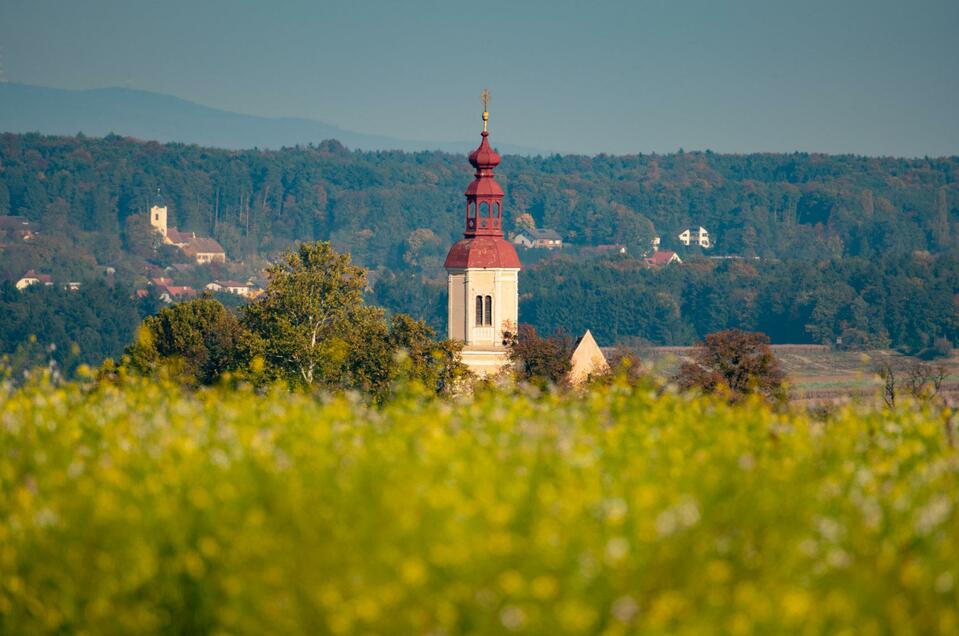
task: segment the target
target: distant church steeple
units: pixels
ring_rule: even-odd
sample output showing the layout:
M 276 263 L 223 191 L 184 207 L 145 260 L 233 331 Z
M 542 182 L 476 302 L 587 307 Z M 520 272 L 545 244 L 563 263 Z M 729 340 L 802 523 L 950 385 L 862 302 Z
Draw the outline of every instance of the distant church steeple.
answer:
M 163 204 L 163 200 L 161 196 L 160 188 L 157 187 L 153 205 L 151 206 L 150 215 L 150 224 L 155 229 L 166 239 L 168 232 L 168 220 L 167 216 L 168 212 L 166 205 Z
M 480 375 L 496 373 L 509 361 L 503 341 L 503 331 L 508 327 L 515 328 L 518 321 L 518 275 L 521 265 L 514 246 L 505 239 L 503 233 L 503 191 L 495 179 L 494 170 L 502 159 L 489 144 L 488 113 L 489 91 L 482 92 L 483 109 L 483 128 L 480 145 L 468 157 L 475 170 L 474 179 L 466 189 L 465 225 L 464 238 L 452 246 L 444 265 L 448 273 L 449 297 L 448 317 L 449 321 L 448 337 L 463 342 L 462 361 Z

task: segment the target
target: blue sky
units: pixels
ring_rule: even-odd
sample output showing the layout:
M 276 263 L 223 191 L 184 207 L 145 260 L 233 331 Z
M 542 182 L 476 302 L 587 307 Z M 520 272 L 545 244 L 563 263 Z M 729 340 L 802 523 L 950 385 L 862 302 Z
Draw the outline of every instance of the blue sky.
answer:
M 499 141 L 563 152 L 622 153 L 706 149 L 722 152 L 793 151 L 913 156 L 959 154 L 959 1 L 813 0 L 782 2 L 776 0 L 568 1 L 281 1 L 0 0 L 0 53 L 7 80 L 67 88 L 130 86 L 174 95 L 219 108 L 260 115 L 310 117 L 359 131 L 410 139 L 452 140 L 473 138 L 479 127 L 480 89 L 491 89 L 491 132 Z

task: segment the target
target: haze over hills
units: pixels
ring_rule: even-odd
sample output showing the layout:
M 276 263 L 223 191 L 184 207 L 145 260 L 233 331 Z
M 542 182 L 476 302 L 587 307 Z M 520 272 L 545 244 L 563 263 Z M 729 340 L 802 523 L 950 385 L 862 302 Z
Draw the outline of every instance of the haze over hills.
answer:
M 230 149 L 258 148 L 275 149 L 336 139 L 351 149 L 420 151 L 433 150 L 460 153 L 471 151 L 476 144 L 475 140 L 453 141 L 407 140 L 347 130 L 331 124 L 310 119 L 261 117 L 212 108 L 173 96 L 147 91 L 117 87 L 81 90 L 62 89 L 15 83 L 0 83 L 0 132 L 74 135 L 78 133 L 98 137 L 112 133 L 161 142 L 177 142 Z M 507 144 L 497 144 L 502 153 L 530 155 L 549 154 L 542 150 Z

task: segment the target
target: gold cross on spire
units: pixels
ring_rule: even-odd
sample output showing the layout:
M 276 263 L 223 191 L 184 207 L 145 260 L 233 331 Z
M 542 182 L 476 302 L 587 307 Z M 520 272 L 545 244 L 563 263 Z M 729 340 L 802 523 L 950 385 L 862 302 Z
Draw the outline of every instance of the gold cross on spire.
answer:
M 490 94 L 488 89 L 484 88 L 481 93 L 481 99 L 483 103 L 483 112 L 484 132 L 487 132 L 487 128 L 489 116 L 488 111 L 488 106 Z

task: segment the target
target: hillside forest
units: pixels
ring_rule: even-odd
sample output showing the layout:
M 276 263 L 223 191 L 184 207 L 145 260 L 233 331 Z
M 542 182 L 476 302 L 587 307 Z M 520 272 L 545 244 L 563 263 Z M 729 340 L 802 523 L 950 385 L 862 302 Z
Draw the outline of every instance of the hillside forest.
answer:
M 567 244 L 561 251 L 521 250 L 520 318 L 546 333 L 562 328 L 576 334 L 589 327 L 602 344 L 690 344 L 710 332 L 733 327 L 765 332 L 777 343 L 821 342 L 851 348 L 894 347 L 909 351 L 946 350 L 959 340 L 956 302 L 959 292 L 959 158 L 907 159 L 791 154 L 728 155 L 682 151 L 669 155 L 505 157 L 496 174 L 505 190 L 507 231 L 530 225 L 556 230 Z M 274 151 L 230 151 L 109 136 L 104 138 L 0 134 L 0 215 L 23 216 L 38 230 L 30 242 L 0 232 L 0 279 L 10 282 L 0 290 L 0 349 L 7 354 L 31 348 L 93 364 L 120 353 L 143 317 L 159 310 L 156 297 L 135 298 L 153 276 L 172 274 L 179 284 L 198 284 L 221 277 L 258 279 L 280 252 L 301 241 L 327 240 L 369 271 L 368 301 L 424 320 L 440 334 L 445 333 L 445 252 L 462 231 L 462 194 L 472 175 L 464 156 L 439 152 L 353 152 L 335 141 Z M 218 239 L 227 253 L 228 263 L 188 267 L 174 248 L 158 245 L 145 216 L 158 191 L 175 227 Z M 11 285 L 29 269 L 50 274 L 55 281 L 84 281 L 78 293 L 54 287 L 16 291 Z M 683 258 L 683 264 L 650 269 L 641 262 L 654 235 Z M 679 245 L 676 236 L 683 228 L 706 226 L 715 245 L 709 250 Z M 628 253 L 596 252 L 603 245 L 623 245 Z

